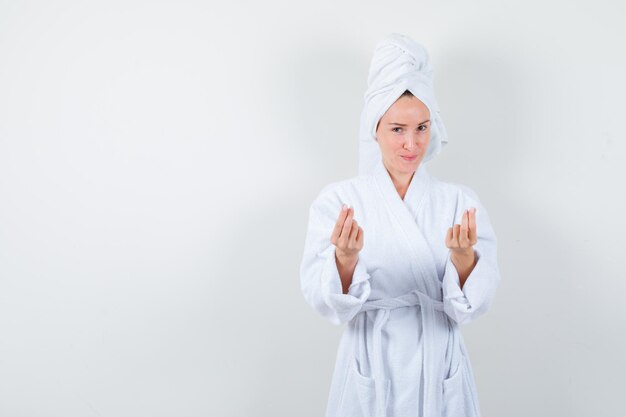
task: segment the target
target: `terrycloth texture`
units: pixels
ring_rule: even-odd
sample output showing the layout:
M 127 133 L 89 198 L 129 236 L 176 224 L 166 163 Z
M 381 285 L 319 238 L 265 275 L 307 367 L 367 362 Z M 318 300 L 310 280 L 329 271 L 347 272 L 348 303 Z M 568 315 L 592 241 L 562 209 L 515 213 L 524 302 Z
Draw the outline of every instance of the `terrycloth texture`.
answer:
M 381 155 L 379 146 L 376 140 L 376 126 L 379 120 L 393 103 L 401 96 L 404 91 L 408 90 L 429 108 L 431 121 L 431 134 L 429 147 L 422 163 L 427 161 L 437 155 L 448 141 L 446 129 L 441 118 L 439 107 L 435 98 L 433 86 L 433 75 L 427 50 L 421 45 L 404 35 L 393 32 L 377 44 L 370 66 L 368 81 L 368 87 L 364 96 L 365 101 L 361 116 L 359 144 L 359 174 L 371 173 Z
M 444 182 L 432 177 L 421 163 L 412 179 L 403 201 L 383 164 L 380 160 L 370 174 L 330 184 L 322 190 L 311 206 L 304 251 L 300 272 L 302 291 L 307 302 L 323 317 L 336 325 L 347 324 L 339 344 L 325 417 L 481 417 L 472 369 L 459 325 L 471 322 L 487 312 L 493 300 L 500 278 L 497 262 L 496 239 L 487 212 L 474 192 L 464 185 Z M 329 241 L 343 202 L 354 207 L 354 218 L 364 230 L 364 242 L 347 295 L 343 293 L 335 258 L 335 246 Z M 448 227 L 461 222 L 463 210 L 476 206 L 477 242 L 474 246 L 478 261 L 462 288 L 445 239 Z

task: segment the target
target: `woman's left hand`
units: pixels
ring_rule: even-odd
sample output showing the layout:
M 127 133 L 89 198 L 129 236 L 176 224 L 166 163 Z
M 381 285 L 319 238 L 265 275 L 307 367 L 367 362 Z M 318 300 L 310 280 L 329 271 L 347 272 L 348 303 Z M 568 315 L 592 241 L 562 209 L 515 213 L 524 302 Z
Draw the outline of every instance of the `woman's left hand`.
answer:
M 456 224 L 448 230 L 445 242 L 447 247 L 451 250 L 451 259 L 459 274 L 461 283 L 461 287 L 475 266 L 476 260 L 474 250 L 472 246 L 477 243 L 476 220 L 475 216 L 476 210 L 473 206 L 471 209 L 464 212 L 461 225 Z

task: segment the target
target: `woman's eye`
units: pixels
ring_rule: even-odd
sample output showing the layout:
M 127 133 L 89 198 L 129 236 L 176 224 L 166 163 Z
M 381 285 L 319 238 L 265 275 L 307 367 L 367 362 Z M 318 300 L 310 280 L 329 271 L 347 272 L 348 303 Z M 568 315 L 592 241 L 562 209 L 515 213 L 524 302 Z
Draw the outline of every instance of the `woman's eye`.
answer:
M 398 131 L 395 129 L 402 129 L 399 127 L 395 127 L 397 128 L 394 128 L 391 130 L 397 133 Z
M 421 131 L 423 131 L 427 129 L 429 127 L 426 125 L 421 125 L 417 128 Z

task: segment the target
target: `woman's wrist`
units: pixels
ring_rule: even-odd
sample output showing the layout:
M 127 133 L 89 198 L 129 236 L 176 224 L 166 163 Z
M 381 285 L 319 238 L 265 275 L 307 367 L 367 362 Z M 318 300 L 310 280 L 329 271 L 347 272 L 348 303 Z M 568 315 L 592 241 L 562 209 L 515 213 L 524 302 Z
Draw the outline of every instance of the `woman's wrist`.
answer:
M 358 258 L 358 254 L 355 256 L 346 256 L 336 253 L 335 257 L 338 271 L 342 285 L 342 292 L 347 295 L 350 285 L 351 285 L 354 272 Z
M 475 250 L 471 247 L 464 251 L 453 250 L 451 254 L 451 259 L 455 264 L 459 263 L 460 264 L 471 265 L 475 261 L 476 255 Z
M 471 273 L 474 268 L 476 264 L 477 260 L 476 254 L 472 248 L 470 253 L 460 253 L 452 252 L 451 259 L 456 269 L 459 276 L 459 280 L 460 286 L 462 289 L 465 282 Z
M 353 268 L 356 264 L 358 260 L 358 253 L 354 255 L 346 255 L 336 251 L 336 258 L 338 266 L 340 266 L 346 268 Z

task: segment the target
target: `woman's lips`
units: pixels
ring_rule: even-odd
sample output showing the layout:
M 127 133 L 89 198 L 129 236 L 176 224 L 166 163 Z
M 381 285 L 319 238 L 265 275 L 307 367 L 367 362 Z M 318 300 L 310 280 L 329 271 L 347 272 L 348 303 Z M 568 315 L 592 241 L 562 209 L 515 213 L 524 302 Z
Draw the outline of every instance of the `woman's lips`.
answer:
M 410 162 L 414 161 L 417 157 L 417 155 L 413 155 L 415 156 L 401 156 L 405 161 Z

